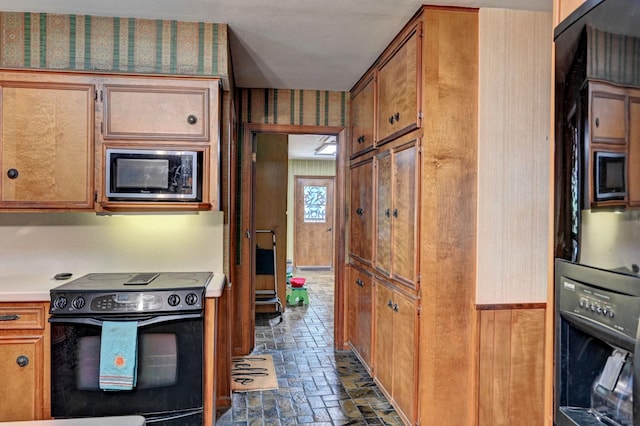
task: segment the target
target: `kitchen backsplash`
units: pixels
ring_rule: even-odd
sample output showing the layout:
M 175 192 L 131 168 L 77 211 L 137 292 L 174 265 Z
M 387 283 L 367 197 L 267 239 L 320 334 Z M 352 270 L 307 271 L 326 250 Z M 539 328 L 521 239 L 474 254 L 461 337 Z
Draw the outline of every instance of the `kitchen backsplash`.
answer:
M 31 274 L 51 274 L 59 272 L 77 273 L 127 271 L 137 272 L 160 271 L 223 271 L 223 212 L 200 212 L 191 214 L 156 214 L 150 215 L 136 214 L 101 216 L 85 213 L 0 213 L 0 275 Z

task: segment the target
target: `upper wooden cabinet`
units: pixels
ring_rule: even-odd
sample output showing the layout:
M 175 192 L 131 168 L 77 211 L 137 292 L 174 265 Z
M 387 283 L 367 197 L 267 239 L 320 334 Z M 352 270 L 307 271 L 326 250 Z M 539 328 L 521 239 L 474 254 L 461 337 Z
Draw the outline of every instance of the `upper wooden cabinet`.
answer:
M 163 140 L 197 142 L 208 142 L 211 137 L 212 100 L 217 98 L 217 81 L 170 79 L 113 78 L 102 81 L 101 94 L 103 105 L 103 139 L 108 140 Z
M 215 210 L 219 208 L 219 141 L 221 108 L 220 83 L 218 79 L 112 76 L 99 79 L 97 87 L 98 92 L 96 153 L 98 160 L 98 170 L 96 178 L 98 209 L 109 211 L 158 211 L 163 210 L 176 211 Z M 106 195 L 105 180 L 106 148 L 187 150 L 198 152 L 202 157 L 202 167 L 199 171 L 202 196 L 199 201 L 130 201 L 109 199 Z
M 351 93 L 351 121 L 352 125 L 350 151 L 351 159 L 372 149 L 374 145 L 374 96 L 375 80 L 374 73 L 370 73 Z
M 416 139 L 410 139 L 379 154 L 376 159 L 377 206 L 375 267 L 378 271 L 387 277 L 415 289 L 418 287 L 417 266 L 418 253 L 417 246 L 418 218 L 417 214 L 418 204 L 418 148 Z
M 351 166 L 350 183 L 351 181 L 350 196 L 350 227 L 349 250 L 351 257 L 356 259 L 366 265 L 371 267 L 373 263 L 373 239 L 374 213 L 373 194 L 374 188 L 373 161 L 372 157 Z
M 419 69 L 421 64 L 422 44 L 422 25 L 419 21 L 400 36 L 396 46 L 391 49 L 388 56 L 383 58 L 378 69 L 378 77 L 377 86 L 378 90 L 377 139 L 377 144 L 380 145 L 419 127 L 420 123 L 419 115 L 420 77 Z
M 0 389 L 0 422 L 9 421 L 19 421 L 49 419 L 50 415 L 49 398 L 48 399 L 50 362 L 49 351 L 49 329 L 47 321 L 48 303 L 0 303 L 0 374 L 3 379 Z
M 87 77 L 76 77 L 54 74 L 32 73 L 0 73 L 1 109 L 0 162 L 2 173 L 0 195 L 0 209 L 92 209 L 94 204 L 94 153 L 93 148 L 94 112 L 94 86 Z
M 592 83 L 590 86 L 590 130 L 592 143 L 603 143 L 626 144 L 626 98 L 625 94 L 618 90 L 607 85 Z

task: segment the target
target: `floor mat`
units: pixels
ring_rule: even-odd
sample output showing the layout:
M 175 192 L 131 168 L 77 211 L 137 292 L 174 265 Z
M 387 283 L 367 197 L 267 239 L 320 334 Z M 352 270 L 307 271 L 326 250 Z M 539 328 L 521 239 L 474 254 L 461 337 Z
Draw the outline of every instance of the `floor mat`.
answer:
M 231 385 L 232 391 L 238 392 L 242 392 L 266 390 L 277 389 L 278 385 L 273 360 L 271 355 L 253 355 L 247 356 L 233 357 L 232 361 L 231 380 Z

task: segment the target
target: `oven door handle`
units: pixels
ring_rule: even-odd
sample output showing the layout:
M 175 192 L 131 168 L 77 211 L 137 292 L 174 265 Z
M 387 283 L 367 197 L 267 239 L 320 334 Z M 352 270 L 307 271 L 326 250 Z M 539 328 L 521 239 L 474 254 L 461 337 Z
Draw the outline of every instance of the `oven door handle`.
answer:
M 49 323 L 69 323 L 87 325 L 92 325 L 100 327 L 102 326 L 104 321 L 136 321 L 138 328 L 161 323 L 189 319 L 198 319 L 203 317 L 201 313 L 194 313 L 192 314 L 164 315 L 149 317 L 144 319 L 134 318 L 126 318 L 120 317 L 109 319 L 102 318 L 100 319 L 88 317 L 79 318 L 75 317 L 63 318 L 65 317 L 49 317 Z

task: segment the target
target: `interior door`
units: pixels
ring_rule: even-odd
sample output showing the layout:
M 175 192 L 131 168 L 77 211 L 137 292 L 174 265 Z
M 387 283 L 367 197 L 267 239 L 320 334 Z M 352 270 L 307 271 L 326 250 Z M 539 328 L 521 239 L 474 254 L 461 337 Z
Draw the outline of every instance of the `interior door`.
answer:
M 333 268 L 334 204 L 334 177 L 317 177 L 295 176 L 295 204 L 294 209 L 295 213 L 294 263 L 296 267 L 310 267 Z

